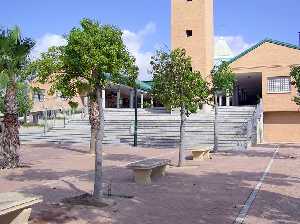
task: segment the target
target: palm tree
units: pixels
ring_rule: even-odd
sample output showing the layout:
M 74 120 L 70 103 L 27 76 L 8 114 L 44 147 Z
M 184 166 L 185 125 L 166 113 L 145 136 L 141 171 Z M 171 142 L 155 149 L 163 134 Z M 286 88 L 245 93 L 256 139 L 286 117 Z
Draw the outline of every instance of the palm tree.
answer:
M 19 132 L 18 111 L 16 98 L 17 92 L 17 82 L 21 81 L 24 77 L 24 70 L 29 61 L 29 54 L 35 43 L 30 38 L 22 38 L 20 34 L 20 30 L 17 26 L 12 29 L 6 30 L 0 30 L 0 76 L 1 80 L 7 80 L 6 88 L 4 98 L 4 111 L 2 135 L 0 141 L 0 168 L 8 168 L 17 167 L 19 164 L 19 158 L 18 151 L 20 147 Z

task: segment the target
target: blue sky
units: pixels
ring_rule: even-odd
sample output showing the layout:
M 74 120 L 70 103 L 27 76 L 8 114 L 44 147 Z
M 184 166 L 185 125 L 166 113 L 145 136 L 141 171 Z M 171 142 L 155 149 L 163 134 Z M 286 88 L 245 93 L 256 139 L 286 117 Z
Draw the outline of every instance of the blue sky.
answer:
M 73 26 L 77 26 L 81 18 L 86 17 L 96 19 L 103 23 L 115 24 L 125 31 L 126 41 L 130 48 L 139 58 L 140 67 L 145 71 L 147 65 L 146 61 L 155 49 L 165 45 L 169 46 L 170 34 L 170 0 L 87 0 L 83 1 L 75 0 L 29 0 L 25 1 L 19 0 L 5 0 L 1 5 L 0 22 L 0 26 L 5 27 L 10 27 L 18 24 L 21 28 L 24 36 L 28 36 L 37 40 L 36 54 L 45 49 L 48 45 L 57 44 L 61 44 L 64 42 L 60 35 L 67 33 Z M 300 31 L 300 15 L 299 11 L 300 5 L 300 0 L 215 0 L 215 36 L 225 36 L 233 50 L 235 54 L 266 37 L 267 37 L 295 44 L 298 42 L 297 32 Z

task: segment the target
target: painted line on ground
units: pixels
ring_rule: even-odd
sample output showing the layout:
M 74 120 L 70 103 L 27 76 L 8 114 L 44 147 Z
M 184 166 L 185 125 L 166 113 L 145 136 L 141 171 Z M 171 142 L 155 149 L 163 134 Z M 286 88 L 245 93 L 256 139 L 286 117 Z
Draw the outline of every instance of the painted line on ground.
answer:
M 234 224 L 243 224 L 247 216 L 249 211 L 253 204 L 256 198 L 256 197 L 260 190 L 262 186 L 265 179 L 269 173 L 272 166 L 275 158 L 279 150 L 279 146 L 276 146 L 273 155 L 266 168 L 260 180 L 255 187 L 251 193 L 248 198 L 235 221 L 234 220 Z

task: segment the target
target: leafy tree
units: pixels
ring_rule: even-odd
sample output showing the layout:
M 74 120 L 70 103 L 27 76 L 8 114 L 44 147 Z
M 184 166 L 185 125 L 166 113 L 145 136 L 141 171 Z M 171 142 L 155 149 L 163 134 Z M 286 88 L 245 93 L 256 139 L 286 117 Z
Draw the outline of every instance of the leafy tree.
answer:
M 0 167 L 15 167 L 19 165 L 19 158 L 18 151 L 20 146 L 19 133 L 17 94 L 17 84 L 23 81 L 26 74 L 25 69 L 28 64 L 30 52 L 34 45 L 34 43 L 30 38 L 21 38 L 19 27 L 8 30 L 0 30 L 0 80 L 7 80 L 4 97 L 4 110 L 3 127 L 0 145 L 0 158 L 1 156 Z
M 290 75 L 292 79 L 291 83 L 298 89 L 299 92 L 300 88 L 300 66 L 293 66 L 291 70 Z M 293 100 L 296 104 L 300 106 L 300 98 L 299 96 L 295 96 L 293 99 Z
M 235 77 L 232 70 L 227 62 L 222 62 L 219 66 L 215 66 L 212 71 L 211 74 L 212 82 L 212 86 L 211 90 L 213 95 L 215 96 L 215 101 L 214 99 L 215 104 L 214 109 L 215 107 L 215 112 L 214 131 L 214 152 L 218 151 L 218 102 L 217 95 L 219 94 L 223 94 L 227 97 L 233 95 L 234 86 L 235 82 Z
M 66 37 L 67 41 L 67 45 L 59 48 L 52 48 L 41 56 L 41 58 L 31 65 L 36 71 L 41 82 L 47 82 L 51 84 L 51 90 L 61 92 L 64 97 L 72 98 L 78 94 L 85 93 L 89 95 L 99 113 L 90 113 L 96 123 L 96 131 L 95 154 L 95 177 L 93 197 L 97 200 L 100 200 L 102 196 L 102 142 L 104 134 L 104 112 L 102 106 L 102 91 L 110 82 L 119 83 L 124 83 L 125 79 L 127 84 L 134 84 L 138 74 L 138 70 L 135 64 L 135 58 L 131 56 L 123 42 L 121 30 L 116 27 L 109 25 L 103 25 L 88 19 L 82 19 L 79 27 L 74 27 Z
M 178 165 L 183 166 L 185 144 L 184 143 L 185 127 L 186 117 L 192 113 L 196 112 L 198 108 L 208 100 L 209 96 L 209 89 L 206 81 L 202 77 L 200 73 L 196 71 L 192 71 L 191 57 L 187 56 L 185 49 L 176 49 L 170 52 L 158 51 L 155 56 L 153 56 L 151 61 L 153 77 L 153 93 L 154 97 L 163 103 L 168 109 L 176 108 L 180 108 L 181 123 L 180 124 L 180 136 L 179 159 Z

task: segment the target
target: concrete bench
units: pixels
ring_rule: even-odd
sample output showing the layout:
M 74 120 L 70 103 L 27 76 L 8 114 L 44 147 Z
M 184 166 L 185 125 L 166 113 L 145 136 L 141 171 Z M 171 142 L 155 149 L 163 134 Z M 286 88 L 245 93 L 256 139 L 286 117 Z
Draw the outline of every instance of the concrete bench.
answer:
M 200 148 L 194 148 L 190 150 L 192 154 L 193 158 L 193 160 L 200 160 L 211 159 L 211 157 L 210 152 L 213 151 L 209 148 L 204 148 L 198 147 Z
M 151 184 L 151 179 L 152 177 L 156 177 L 165 176 L 166 168 L 171 162 L 170 160 L 166 159 L 149 159 L 141 161 L 140 161 L 128 164 L 126 168 L 132 169 L 134 172 L 134 178 L 136 183 L 143 185 Z
M 31 206 L 40 202 L 42 202 L 42 198 L 40 197 L 36 197 L 31 195 L 27 195 L 22 193 L 13 192 L 10 192 L 6 193 L 0 193 L 0 223 L 3 224 L 27 224 L 31 213 Z

